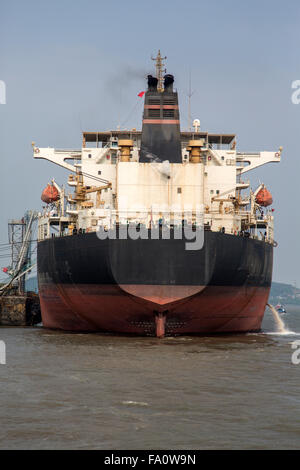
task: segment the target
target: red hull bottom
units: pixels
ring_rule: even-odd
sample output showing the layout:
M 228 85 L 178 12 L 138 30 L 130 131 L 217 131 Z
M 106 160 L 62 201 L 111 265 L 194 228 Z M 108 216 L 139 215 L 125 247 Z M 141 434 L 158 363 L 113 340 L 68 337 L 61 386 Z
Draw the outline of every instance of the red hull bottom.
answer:
M 47 284 L 39 287 L 43 323 L 45 327 L 70 331 L 90 331 L 162 336 L 167 335 L 229 333 L 259 331 L 268 299 L 270 287 L 228 286 L 199 286 L 197 293 L 179 300 L 171 292 L 169 298 L 162 299 L 159 303 L 157 294 L 153 294 L 156 286 L 142 286 L 144 292 L 148 293 L 147 298 L 141 298 L 127 292 L 117 285 L 87 285 Z M 177 295 L 182 290 L 187 292 L 187 286 L 177 286 Z M 141 286 L 136 286 L 140 294 Z

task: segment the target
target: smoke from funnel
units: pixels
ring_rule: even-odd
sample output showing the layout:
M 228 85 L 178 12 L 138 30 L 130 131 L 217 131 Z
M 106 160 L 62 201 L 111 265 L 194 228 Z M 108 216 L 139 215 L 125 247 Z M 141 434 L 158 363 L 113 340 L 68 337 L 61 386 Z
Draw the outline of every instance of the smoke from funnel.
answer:
M 114 71 L 114 73 L 110 75 L 104 83 L 104 88 L 107 93 L 110 94 L 113 99 L 119 102 L 122 95 L 121 101 L 124 101 L 124 104 L 131 99 L 130 96 L 129 89 L 134 87 L 138 90 L 143 87 L 144 81 L 147 76 L 149 72 L 144 69 L 136 68 L 126 64 L 118 70 Z

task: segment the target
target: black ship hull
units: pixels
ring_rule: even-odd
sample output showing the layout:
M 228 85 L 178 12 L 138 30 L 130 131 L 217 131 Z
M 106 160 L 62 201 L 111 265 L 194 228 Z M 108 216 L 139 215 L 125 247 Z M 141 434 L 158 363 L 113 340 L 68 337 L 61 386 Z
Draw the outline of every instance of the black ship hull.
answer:
M 144 335 L 194 334 L 259 331 L 268 299 L 272 275 L 273 247 L 264 241 L 216 232 L 206 231 L 202 250 L 185 250 L 185 239 L 130 240 L 99 240 L 95 232 L 48 239 L 38 242 L 38 279 L 43 323 L 45 327 L 74 331 L 97 331 Z

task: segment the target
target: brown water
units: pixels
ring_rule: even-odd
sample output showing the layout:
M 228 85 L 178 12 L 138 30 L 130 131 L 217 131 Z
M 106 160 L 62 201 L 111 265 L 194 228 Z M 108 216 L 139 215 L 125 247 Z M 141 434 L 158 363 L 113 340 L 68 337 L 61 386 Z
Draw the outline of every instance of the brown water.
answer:
M 70 334 L 38 328 L 0 328 L 0 340 L 5 340 L 7 352 L 7 365 L 0 365 L 0 449 L 193 449 L 300 449 L 300 365 L 291 364 L 291 342 L 300 338 L 297 334 L 273 334 L 276 328 L 271 313 L 266 311 L 263 334 L 214 337 L 181 337 L 164 339 L 124 337 L 93 334 Z M 288 314 L 283 317 L 289 328 L 295 332 L 300 332 L 300 308 L 288 307 Z

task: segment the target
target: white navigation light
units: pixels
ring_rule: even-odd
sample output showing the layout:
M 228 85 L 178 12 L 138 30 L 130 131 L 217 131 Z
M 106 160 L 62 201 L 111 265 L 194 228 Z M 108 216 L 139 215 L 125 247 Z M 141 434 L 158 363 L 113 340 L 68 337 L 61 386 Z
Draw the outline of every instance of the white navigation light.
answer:
M 195 128 L 195 132 L 198 132 L 200 128 L 200 121 L 199 119 L 195 119 L 193 122 L 193 127 Z

